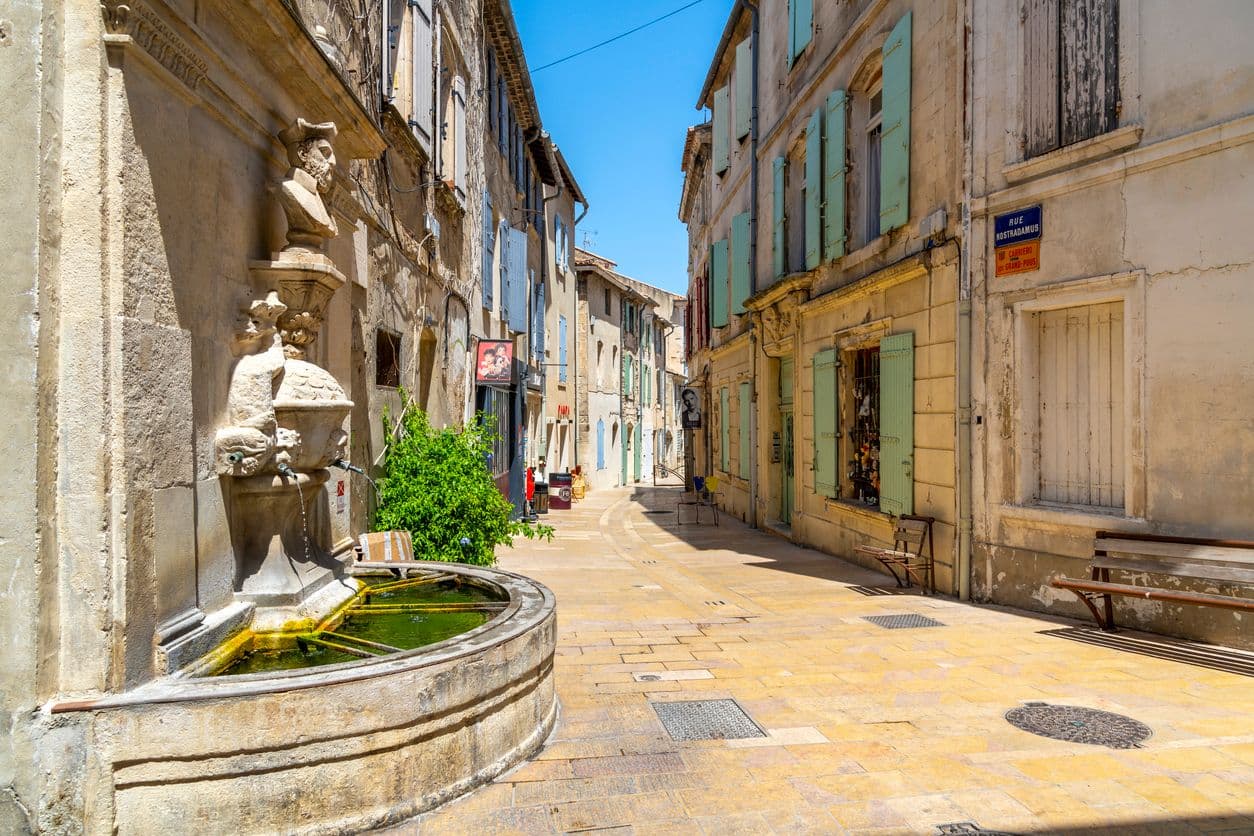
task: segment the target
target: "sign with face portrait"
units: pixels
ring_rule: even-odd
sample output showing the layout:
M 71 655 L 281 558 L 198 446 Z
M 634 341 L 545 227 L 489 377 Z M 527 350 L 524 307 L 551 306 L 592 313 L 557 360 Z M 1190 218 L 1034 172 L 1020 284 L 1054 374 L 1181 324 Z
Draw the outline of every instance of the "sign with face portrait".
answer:
M 701 396 L 699 390 L 692 388 L 683 388 L 680 394 L 680 416 L 682 429 L 697 429 L 702 427 Z
M 509 341 L 480 340 L 477 347 L 475 379 L 477 384 L 490 385 L 510 385 L 512 377 L 513 343 Z

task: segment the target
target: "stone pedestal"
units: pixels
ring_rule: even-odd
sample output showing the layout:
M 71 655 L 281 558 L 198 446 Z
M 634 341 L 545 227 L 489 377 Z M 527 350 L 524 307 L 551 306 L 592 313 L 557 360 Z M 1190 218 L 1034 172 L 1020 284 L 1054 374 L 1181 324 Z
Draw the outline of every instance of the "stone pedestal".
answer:
M 346 278 L 324 254 L 297 252 L 283 252 L 275 261 L 252 261 L 249 268 L 254 280 L 262 286 L 275 290 L 288 309 L 279 318 L 278 323 L 287 356 L 296 359 L 305 359 L 307 349 L 316 340 L 324 318 L 326 307 L 336 290 L 345 283 Z

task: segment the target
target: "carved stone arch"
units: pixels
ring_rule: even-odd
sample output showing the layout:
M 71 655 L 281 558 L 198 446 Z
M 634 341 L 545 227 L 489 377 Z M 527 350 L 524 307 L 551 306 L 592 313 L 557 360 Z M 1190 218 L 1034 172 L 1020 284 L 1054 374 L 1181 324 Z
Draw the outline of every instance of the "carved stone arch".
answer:
M 866 94 L 881 78 L 882 68 L 882 48 L 891 30 L 884 29 L 876 33 L 868 39 L 859 56 L 854 73 L 850 77 L 848 87 L 850 93 Z

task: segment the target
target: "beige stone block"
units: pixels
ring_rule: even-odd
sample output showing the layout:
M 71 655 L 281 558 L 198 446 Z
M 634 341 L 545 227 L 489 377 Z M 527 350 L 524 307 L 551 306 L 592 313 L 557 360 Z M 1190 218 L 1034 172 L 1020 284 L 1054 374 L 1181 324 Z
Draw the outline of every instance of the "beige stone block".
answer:
M 956 492 L 954 487 L 933 483 L 937 480 L 930 473 L 928 482 L 921 481 L 916 468 L 916 476 L 914 484 L 914 512 L 921 515 L 932 516 L 939 520 L 956 520 Z
M 955 342 L 941 342 L 928 345 L 915 347 L 915 374 L 917 378 L 953 377 L 957 372 Z
M 930 343 L 952 342 L 955 338 L 956 330 L 956 303 L 951 302 L 932 306 L 929 311 L 930 331 Z
M 957 269 L 949 265 L 933 269 L 931 276 L 931 301 L 933 305 L 937 305 L 956 301 L 957 295 Z
M 928 305 L 928 280 L 926 275 L 889 288 L 884 293 L 884 311 L 895 318 L 899 316 L 905 316 L 925 310 Z
M 914 408 L 916 413 L 953 413 L 955 409 L 956 394 L 955 389 L 955 379 L 951 377 L 921 379 L 916 378 L 914 386 Z
M 948 487 L 952 487 L 955 483 L 955 464 L 954 453 L 950 451 L 921 448 L 915 448 L 915 481 L 924 480 L 930 483 Z
M 192 487 L 177 486 L 154 490 L 152 495 L 153 505 L 153 558 L 155 565 L 158 630 L 163 630 L 163 623 L 192 613 L 197 608 L 197 580 L 195 530 L 189 523 L 195 517 L 195 496 Z
M 914 424 L 914 445 L 919 448 L 927 448 L 953 450 L 955 445 L 956 421 L 954 414 L 950 413 L 921 413 L 915 415 Z
M 891 328 L 893 334 L 899 334 L 909 332 L 914 333 L 914 342 L 916 346 L 928 344 L 932 342 L 930 334 L 930 316 L 926 309 L 915 313 L 899 316 L 893 316 Z

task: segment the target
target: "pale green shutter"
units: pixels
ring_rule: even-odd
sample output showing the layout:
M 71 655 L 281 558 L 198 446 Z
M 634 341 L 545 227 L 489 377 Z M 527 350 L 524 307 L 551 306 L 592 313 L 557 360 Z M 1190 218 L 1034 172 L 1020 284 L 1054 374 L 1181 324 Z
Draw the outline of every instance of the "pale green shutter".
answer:
M 651 374 L 648 364 L 642 366 L 642 401 L 646 404 L 651 403 L 650 397 L 651 385 Z
M 773 165 L 774 182 L 773 195 L 773 270 L 775 278 L 781 278 L 786 272 L 785 182 L 786 164 L 786 158 L 781 156 L 775 158 Z
M 913 401 L 914 365 L 913 332 L 883 338 L 880 343 L 880 510 L 895 516 L 913 513 L 913 486 L 912 479 L 914 454 L 913 439 L 914 405 Z
M 731 229 L 731 311 L 740 315 L 745 312 L 744 302 L 751 295 L 750 232 L 750 214 L 746 212 L 733 217 Z
M 722 387 L 720 393 L 720 468 L 723 472 L 727 472 L 729 459 L 729 391 L 727 387 Z
M 830 94 L 826 103 L 826 114 L 824 156 L 824 206 L 823 259 L 829 261 L 844 256 L 846 243 L 845 212 L 846 174 L 846 99 L 844 90 L 837 90 Z
M 746 39 L 737 46 L 735 62 L 735 137 L 738 141 L 750 133 L 751 125 L 752 59 L 751 41 Z
M 789 0 L 789 60 L 791 65 L 804 50 L 811 40 L 812 24 L 812 0 Z
M 725 238 L 712 244 L 710 267 L 711 271 L 710 320 L 711 327 L 725 327 L 728 323 L 728 242 Z
M 806 135 L 805 181 L 805 262 L 807 271 L 815 268 L 820 264 L 822 221 L 821 215 L 822 195 L 822 139 L 823 109 L 819 108 L 811 117 Z
M 883 58 L 881 161 L 881 201 L 880 224 L 881 233 L 906 225 L 909 215 L 910 124 L 911 96 L 911 13 L 907 13 L 898 22 L 888 37 L 882 51 Z
M 751 402 L 751 383 L 746 381 L 739 384 L 739 400 L 738 404 L 739 418 L 739 476 L 744 479 L 748 479 L 750 475 L 751 445 L 750 434 L 752 413 Z
M 821 496 L 836 497 L 838 489 L 838 440 L 839 436 L 838 417 L 838 370 L 839 366 L 836 349 L 827 349 L 817 353 L 813 359 L 813 378 L 814 456 L 815 492 Z
M 729 166 L 729 124 L 728 120 L 729 100 L 729 92 L 727 86 L 714 91 L 712 137 L 715 173 L 721 173 L 727 170 Z

